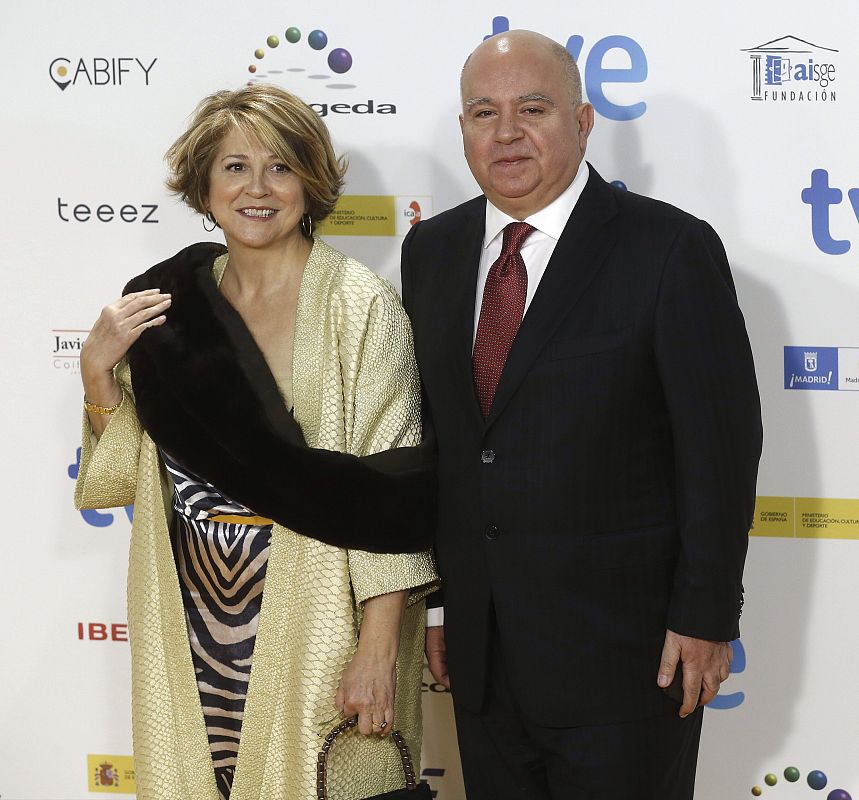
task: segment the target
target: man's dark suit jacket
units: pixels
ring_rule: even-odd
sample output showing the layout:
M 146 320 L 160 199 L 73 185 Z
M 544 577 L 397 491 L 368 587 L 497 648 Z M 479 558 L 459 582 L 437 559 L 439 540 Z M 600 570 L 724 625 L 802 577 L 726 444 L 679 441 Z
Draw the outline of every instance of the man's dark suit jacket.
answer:
M 655 685 L 665 630 L 721 642 L 736 638 L 743 591 L 741 580 L 755 498 L 755 482 L 762 441 L 760 409 L 751 351 L 724 249 L 711 226 L 671 206 L 609 186 L 591 166 L 589 180 L 567 224 L 514 341 L 488 419 L 482 419 L 473 387 L 471 360 L 477 272 L 484 231 L 485 198 L 480 197 L 414 226 L 403 243 L 402 257 L 403 298 L 414 327 L 416 353 L 439 449 L 440 499 L 437 552 L 445 596 L 445 630 L 453 695 L 462 706 L 478 711 L 483 699 L 493 606 L 505 662 L 519 704 L 531 721 L 553 727 L 632 720 L 678 708 Z

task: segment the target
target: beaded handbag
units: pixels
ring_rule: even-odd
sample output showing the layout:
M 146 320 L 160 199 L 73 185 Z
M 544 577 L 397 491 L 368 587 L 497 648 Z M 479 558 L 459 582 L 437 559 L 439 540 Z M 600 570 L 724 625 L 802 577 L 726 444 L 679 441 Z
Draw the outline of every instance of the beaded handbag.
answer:
M 432 793 L 427 783 L 417 783 L 414 771 L 414 767 L 409 750 L 401 734 L 397 729 L 390 733 L 391 738 L 399 753 L 402 763 L 406 784 L 404 788 L 365 798 L 365 800 L 432 800 Z M 326 736 L 317 760 L 317 800 L 328 800 L 327 787 L 327 762 L 329 753 L 337 736 L 357 725 L 357 717 L 353 717 L 339 724 Z

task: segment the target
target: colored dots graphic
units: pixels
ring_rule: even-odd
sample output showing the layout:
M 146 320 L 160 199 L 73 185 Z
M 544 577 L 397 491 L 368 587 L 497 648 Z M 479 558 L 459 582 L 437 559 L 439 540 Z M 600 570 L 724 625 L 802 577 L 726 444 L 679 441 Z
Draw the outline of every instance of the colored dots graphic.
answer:
M 818 770 L 812 770 L 807 777 L 807 782 L 810 787 L 815 790 L 822 790 L 826 785 L 828 781 L 827 776 L 822 772 Z
M 820 770 L 811 770 L 806 777 L 806 782 L 812 790 L 819 791 L 825 788 L 828 782 L 828 776 Z M 799 782 L 801 775 L 800 770 L 794 766 L 787 766 L 783 772 L 786 782 L 793 783 Z M 852 800 L 852 796 L 848 791 L 838 788 L 830 791 L 825 800 Z M 773 773 L 767 773 L 764 778 L 764 783 L 769 787 L 774 787 L 778 782 L 778 777 Z M 756 797 L 760 797 L 764 790 L 760 785 L 756 785 L 751 788 L 751 794 Z
M 268 55 L 272 60 L 271 69 L 264 69 L 259 74 L 266 78 L 287 73 L 303 73 L 306 78 L 317 80 L 329 80 L 332 73 L 342 75 L 352 69 L 354 61 L 351 52 L 341 47 L 329 49 L 331 47 L 327 33 L 320 29 L 313 29 L 304 37 L 301 29 L 295 26 L 285 28 L 282 39 L 279 35 L 270 34 L 265 37 L 266 47 L 261 47 L 253 51 L 253 58 L 258 62 Z M 268 51 L 278 48 L 283 40 L 294 45 L 304 38 L 312 49 L 326 58 L 329 73 L 325 71 L 313 56 L 309 61 L 306 52 L 303 57 L 299 52 L 297 64 L 291 56 L 286 64 L 279 64 L 278 54 Z M 326 89 L 351 89 L 356 87 L 350 83 L 328 83 Z M 247 71 L 253 74 L 259 72 L 252 59 Z M 293 50 L 292 57 L 297 54 Z
M 342 74 L 346 72 L 352 67 L 353 61 L 351 54 L 346 50 L 342 48 L 335 48 L 329 53 L 327 61 L 329 67 L 334 73 Z
M 328 44 L 328 37 L 323 31 L 316 29 L 311 32 L 308 36 L 308 42 L 311 48 L 315 50 L 321 50 Z

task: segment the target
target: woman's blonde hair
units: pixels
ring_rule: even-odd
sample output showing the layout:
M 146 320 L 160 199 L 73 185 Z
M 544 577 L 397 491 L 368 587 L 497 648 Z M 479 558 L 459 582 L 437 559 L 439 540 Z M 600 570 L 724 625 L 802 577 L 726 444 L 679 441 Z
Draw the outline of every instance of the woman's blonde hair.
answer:
M 346 163 L 335 155 L 327 128 L 317 113 L 299 98 L 274 85 L 254 84 L 235 91 L 223 90 L 206 97 L 197 107 L 188 128 L 167 151 L 166 158 L 170 172 L 167 187 L 198 213 L 206 214 L 210 170 L 223 139 L 235 128 L 256 139 L 286 165 L 302 182 L 307 200 L 306 212 L 310 215 L 314 227 L 330 214 L 342 190 Z

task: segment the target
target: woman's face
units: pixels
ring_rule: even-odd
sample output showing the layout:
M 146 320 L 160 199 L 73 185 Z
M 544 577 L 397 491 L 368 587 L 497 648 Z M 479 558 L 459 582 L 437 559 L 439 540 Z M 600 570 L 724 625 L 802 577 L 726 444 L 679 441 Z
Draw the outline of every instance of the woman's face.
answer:
M 238 128 L 233 128 L 220 145 L 209 174 L 208 208 L 224 232 L 228 247 L 238 244 L 255 248 L 281 247 L 297 236 L 296 241 L 303 238 L 299 225 L 301 217 L 305 210 L 305 194 L 301 180 L 281 161 L 254 138 L 250 138 Z

